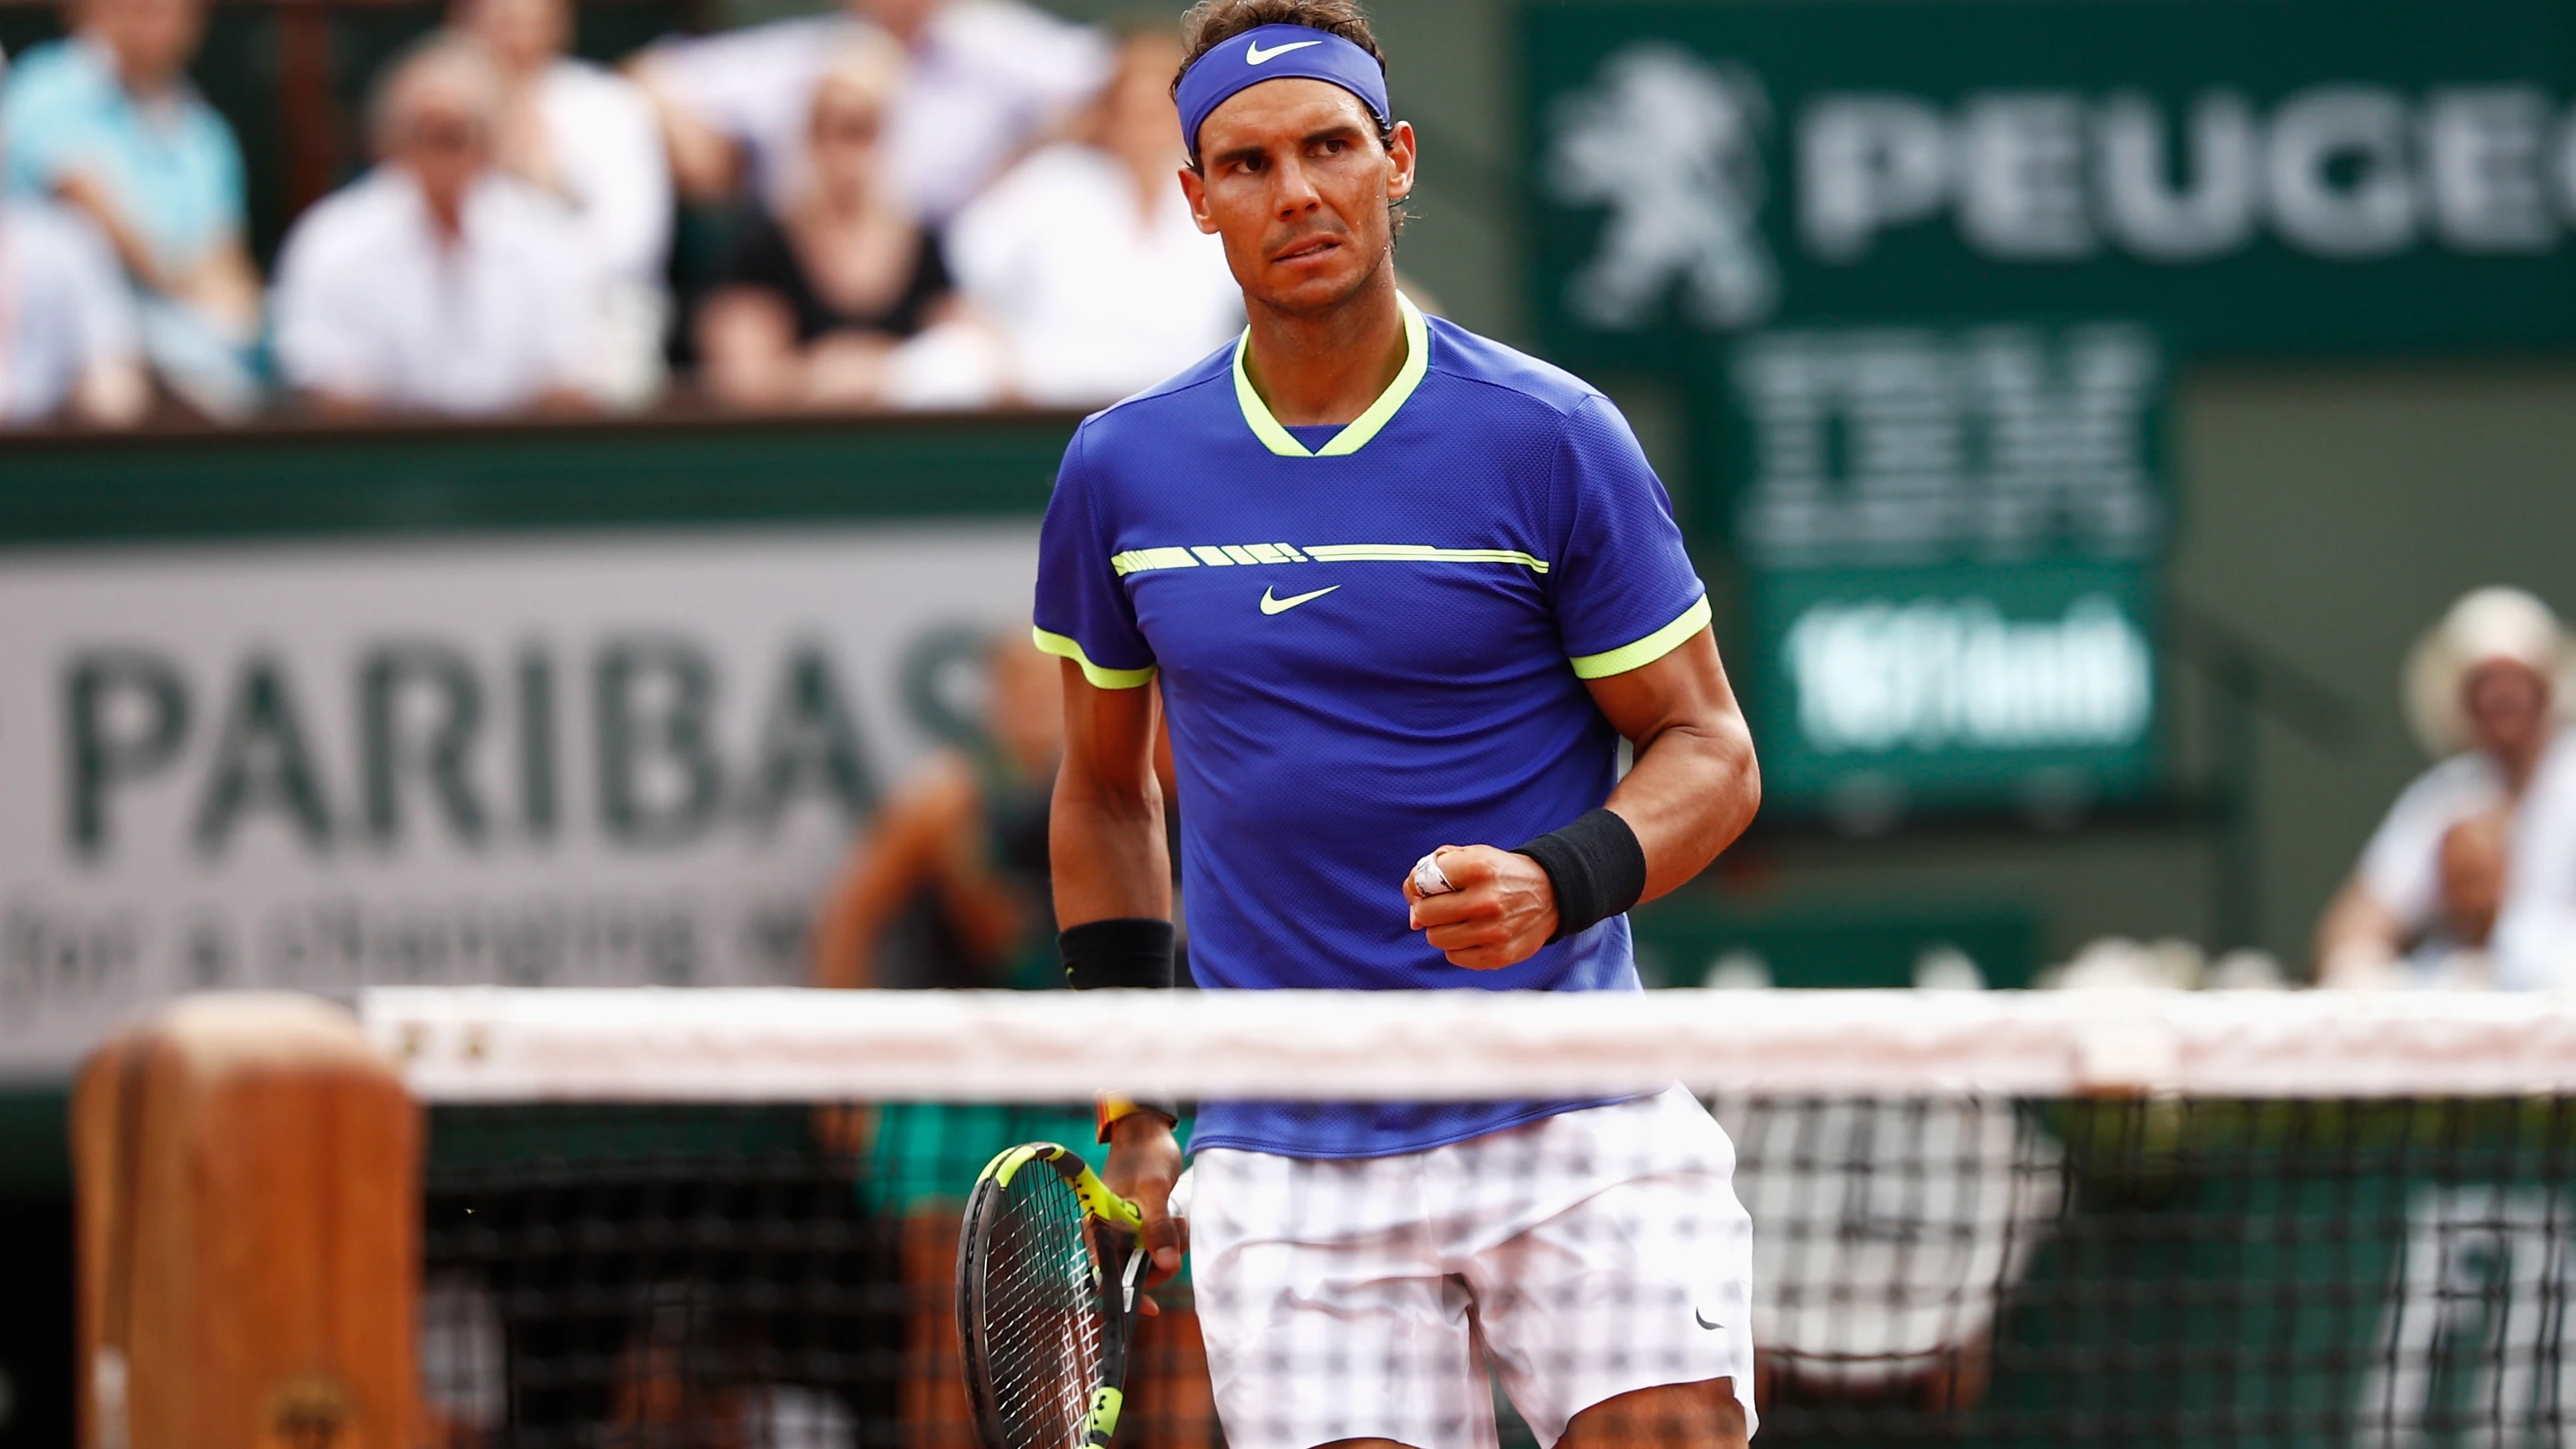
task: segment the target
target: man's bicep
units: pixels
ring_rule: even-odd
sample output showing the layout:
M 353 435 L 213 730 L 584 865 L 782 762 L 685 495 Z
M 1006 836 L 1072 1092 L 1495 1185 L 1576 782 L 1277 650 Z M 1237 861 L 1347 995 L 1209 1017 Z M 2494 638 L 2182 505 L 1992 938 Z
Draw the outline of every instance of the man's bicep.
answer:
M 1087 679 L 1078 663 L 1068 660 L 1062 668 L 1067 749 L 1058 775 L 1049 834 L 1057 922 L 1063 929 L 1101 920 L 1169 918 L 1171 908 L 1169 854 L 1163 835 L 1161 796 L 1152 765 L 1158 695 L 1151 687 L 1104 688 Z
M 1598 708 L 1623 737 L 1642 746 L 1673 727 L 1740 727 L 1741 715 L 1709 627 L 1705 623 L 1665 652 L 1634 667 L 1584 680 Z
M 1120 803 L 1142 800 L 1160 792 L 1154 784 L 1153 757 L 1159 694 L 1142 679 L 1133 684 L 1100 684 L 1090 677 L 1094 667 L 1075 657 L 1062 659 L 1061 674 L 1065 724 L 1065 753 L 1060 777 L 1064 786 L 1091 800 Z

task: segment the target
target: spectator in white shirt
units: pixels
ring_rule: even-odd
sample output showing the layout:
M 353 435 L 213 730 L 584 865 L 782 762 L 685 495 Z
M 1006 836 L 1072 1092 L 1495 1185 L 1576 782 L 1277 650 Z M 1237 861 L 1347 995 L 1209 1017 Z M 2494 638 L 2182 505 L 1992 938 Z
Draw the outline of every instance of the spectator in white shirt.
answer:
M 401 59 L 380 88 L 371 121 L 380 165 L 306 212 L 285 240 L 274 302 L 277 354 L 286 380 L 309 402 L 331 413 L 408 412 L 484 415 L 524 410 L 585 411 L 592 407 L 599 283 L 577 224 L 556 199 L 495 169 L 493 158 L 503 83 L 480 46 L 437 38 Z
M 641 88 L 614 72 L 564 54 L 572 23 L 567 0 L 456 0 L 454 27 L 483 45 L 499 69 L 503 91 L 495 148 L 498 168 L 558 197 L 572 212 L 607 286 L 599 379 L 603 394 L 629 404 L 646 402 L 663 381 L 662 343 L 669 312 L 663 272 L 670 241 L 674 197 L 658 121 Z
M 2569 826 L 2576 826 L 2576 736 L 2561 727 L 2574 655 L 2555 615 L 2535 597 L 2516 588 L 2482 588 L 2462 597 L 2414 651 L 2407 668 L 2407 699 L 2412 725 L 2429 752 L 2445 756 L 2402 793 L 2365 849 L 2355 875 L 2332 902 L 2318 929 L 2320 984 L 2351 987 L 2485 985 L 2489 927 L 2494 927 L 2498 984 L 2521 984 L 2507 959 L 2507 938 L 2541 932 L 2536 911 L 2515 906 L 2546 873 L 2546 857 L 2576 854 Z M 2560 894 L 2576 897 L 2575 877 Z
M 61 421 L 92 427 L 123 427 L 138 421 L 149 402 L 149 385 L 141 358 L 134 303 L 112 247 L 88 219 L 60 204 L 33 198 L 0 201 L 0 425 L 16 426 Z
M 1132 33 L 1122 42 L 1111 81 L 1085 118 L 1080 140 L 1050 146 L 1027 158 L 956 217 L 947 234 L 946 262 L 964 300 L 1005 338 L 1006 374 L 997 381 L 999 396 L 1041 406 L 1084 407 L 1105 404 L 1158 382 L 1222 345 L 1243 325 L 1241 295 L 1217 238 L 1199 231 L 1175 176 L 1185 160 L 1170 85 L 1184 52 L 1167 28 Z
M 655 100 L 680 191 L 694 200 L 724 200 L 746 187 L 772 212 L 783 212 L 803 192 L 802 147 L 813 83 L 855 29 L 878 29 L 901 45 L 910 59 L 906 83 L 887 116 L 888 180 L 924 222 L 938 228 L 1035 139 L 1058 124 L 1098 89 L 1109 67 L 1108 46 L 1100 35 L 1014 0 L 844 0 L 842 13 L 786 20 L 710 36 L 664 41 L 639 56 L 631 70 Z

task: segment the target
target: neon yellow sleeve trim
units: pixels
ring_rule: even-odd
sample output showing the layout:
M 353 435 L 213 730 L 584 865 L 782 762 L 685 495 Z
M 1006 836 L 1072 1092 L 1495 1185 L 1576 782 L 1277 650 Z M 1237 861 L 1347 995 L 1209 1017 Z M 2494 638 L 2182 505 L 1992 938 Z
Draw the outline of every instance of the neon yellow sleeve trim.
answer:
M 1572 658 L 1570 662 L 1578 679 L 1597 679 L 1628 672 L 1654 662 L 1678 648 L 1710 623 L 1712 610 L 1704 593 L 1677 620 L 1626 646 L 1605 652 Z
M 1143 686 L 1155 678 L 1155 667 L 1132 670 L 1110 669 L 1097 665 L 1088 659 L 1078 642 L 1069 637 L 1033 627 L 1032 638 L 1037 648 L 1044 653 L 1077 662 L 1089 684 L 1102 689 L 1129 689 Z

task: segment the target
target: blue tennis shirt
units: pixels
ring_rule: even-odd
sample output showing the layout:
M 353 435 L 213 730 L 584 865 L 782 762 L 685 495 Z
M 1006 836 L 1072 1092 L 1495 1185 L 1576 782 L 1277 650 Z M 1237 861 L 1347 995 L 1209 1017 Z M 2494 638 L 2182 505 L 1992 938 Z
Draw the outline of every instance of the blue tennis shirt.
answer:
M 1456 968 L 1409 927 L 1401 884 L 1417 857 L 1443 843 L 1515 847 L 1604 803 L 1616 779 L 1617 736 L 1583 685 L 1660 659 L 1706 625 L 1710 611 L 1661 485 L 1615 406 L 1571 375 L 1403 303 L 1408 361 L 1379 400 L 1346 428 L 1290 429 L 1277 424 L 1243 372 L 1241 340 L 1168 382 L 1086 419 L 1067 449 L 1043 527 L 1034 619 L 1038 646 L 1077 663 L 1095 687 L 1138 688 L 1159 676 L 1175 750 L 1192 973 L 1209 989 L 1638 990 L 1626 920 L 1614 917 L 1497 972 Z M 1590 1102 L 1335 1103 L 1203 1102 L 1192 1145 L 1328 1158 L 1388 1155 L 1458 1141 Z

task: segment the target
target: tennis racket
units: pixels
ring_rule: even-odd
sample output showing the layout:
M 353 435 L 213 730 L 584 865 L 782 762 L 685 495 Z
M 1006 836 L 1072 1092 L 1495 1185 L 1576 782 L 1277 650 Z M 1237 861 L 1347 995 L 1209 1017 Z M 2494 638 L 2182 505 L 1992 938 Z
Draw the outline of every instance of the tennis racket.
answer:
M 1138 1250 L 1139 1209 L 1107 1188 L 1077 1153 L 1054 1143 L 1029 1143 L 1006 1150 L 985 1166 L 967 1202 L 959 1244 L 957 1306 L 966 1384 L 983 1449 L 1066 1449 L 1109 1445 L 1121 1411 L 1128 1356 L 1151 1255 Z

